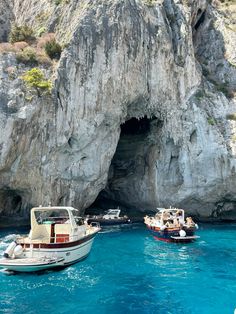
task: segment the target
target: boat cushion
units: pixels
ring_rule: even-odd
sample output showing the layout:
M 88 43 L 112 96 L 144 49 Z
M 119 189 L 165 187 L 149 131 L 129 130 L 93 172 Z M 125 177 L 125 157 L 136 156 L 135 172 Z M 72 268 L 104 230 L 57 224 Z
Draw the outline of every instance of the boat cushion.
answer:
M 56 234 L 56 243 L 60 243 L 69 242 L 69 234 Z
M 71 226 L 68 224 L 55 224 L 55 232 L 56 242 L 68 242 L 69 240 L 69 236 L 71 232 Z

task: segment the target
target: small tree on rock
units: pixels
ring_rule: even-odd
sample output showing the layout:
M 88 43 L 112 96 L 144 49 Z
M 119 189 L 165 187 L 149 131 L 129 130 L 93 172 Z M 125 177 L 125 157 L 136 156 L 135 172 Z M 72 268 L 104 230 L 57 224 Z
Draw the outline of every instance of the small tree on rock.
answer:
M 48 56 L 52 59 L 60 59 L 61 54 L 62 50 L 62 49 L 59 43 L 57 43 L 55 39 L 52 39 L 46 43 L 45 46 L 45 51 Z
M 33 69 L 26 71 L 21 77 L 22 79 L 25 83 L 27 87 L 32 88 L 35 90 L 36 90 L 38 97 L 40 97 L 44 94 L 50 94 L 52 89 L 52 84 L 51 80 L 47 80 L 41 70 L 37 68 L 33 68 Z
M 34 35 L 32 34 L 34 33 L 32 28 L 31 28 L 27 25 L 17 26 L 19 25 L 13 25 L 9 36 L 9 41 L 12 43 L 19 42 L 23 41 L 30 42 L 35 39 Z

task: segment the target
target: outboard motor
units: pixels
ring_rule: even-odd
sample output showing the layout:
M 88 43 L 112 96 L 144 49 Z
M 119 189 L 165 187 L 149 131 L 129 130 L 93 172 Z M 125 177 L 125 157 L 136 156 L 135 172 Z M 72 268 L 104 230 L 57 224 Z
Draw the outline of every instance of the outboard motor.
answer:
M 3 255 L 5 258 L 11 258 L 13 255 L 15 247 L 16 249 L 17 243 L 18 242 L 14 241 L 11 243 L 10 244 L 5 251 Z

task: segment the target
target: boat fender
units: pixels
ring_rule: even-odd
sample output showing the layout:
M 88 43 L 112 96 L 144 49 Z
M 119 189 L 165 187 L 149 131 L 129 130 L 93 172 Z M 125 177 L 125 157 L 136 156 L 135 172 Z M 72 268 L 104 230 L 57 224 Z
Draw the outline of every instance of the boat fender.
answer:
M 14 241 L 12 242 L 11 242 L 5 251 L 3 255 L 5 258 L 9 258 L 12 257 L 14 250 L 17 245 L 17 243 L 18 242 Z
M 160 227 L 161 232 L 162 231 L 166 229 L 166 226 L 164 225 Z
M 199 229 L 199 228 L 198 224 L 195 224 L 195 228 L 198 229 Z
M 17 245 L 14 249 L 13 253 L 15 257 L 17 257 L 21 255 L 22 255 L 23 251 L 23 247 L 21 245 Z
M 185 237 L 186 236 L 186 232 L 185 231 L 181 229 L 179 232 L 179 234 L 181 237 Z

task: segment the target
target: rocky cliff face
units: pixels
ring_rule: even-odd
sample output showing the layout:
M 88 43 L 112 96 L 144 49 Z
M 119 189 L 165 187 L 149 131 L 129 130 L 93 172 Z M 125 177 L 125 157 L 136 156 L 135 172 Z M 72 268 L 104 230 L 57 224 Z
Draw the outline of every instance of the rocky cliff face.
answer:
M 7 0 L 1 0 L 0 5 L 0 42 L 3 42 L 8 40 L 8 35 L 11 28 L 11 22 L 13 19 L 13 8 L 12 3 Z
M 115 201 L 130 208 L 137 208 L 143 211 L 160 206 L 181 206 L 196 216 L 204 218 L 231 219 L 236 215 L 236 186 L 235 181 L 236 151 L 235 134 L 236 122 L 234 93 L 236 80 L 235 69 L 235 31 L 227 27 L 225 13 L 206 1 L 137 1 L 133 0 L 115 1 L 90 1 L 62 0 L 57 6 L 54 1 L 15 0 L 12 8 L 5 9 L 6 14 L 18 24 L 28 24 L 37 32 L 44 26 L 44 31 L 56 33 L 56 37 L 65 47 L 59 63 L 53 68 L 42 68 L 46 75 L 55 78 L 53 96 L 27 98 L 27 92 L 20 77 L 26 68 L 16 62 L 14 53 L 1 53 L 0 58 L 0 210 L 4 215 L 26 215 L 30 206 L 49 203 L 74 205 L 82 210 L 91 205 L 98 196 Z M 7 33 L 9 22 L 8 18 L 5 23 Z

